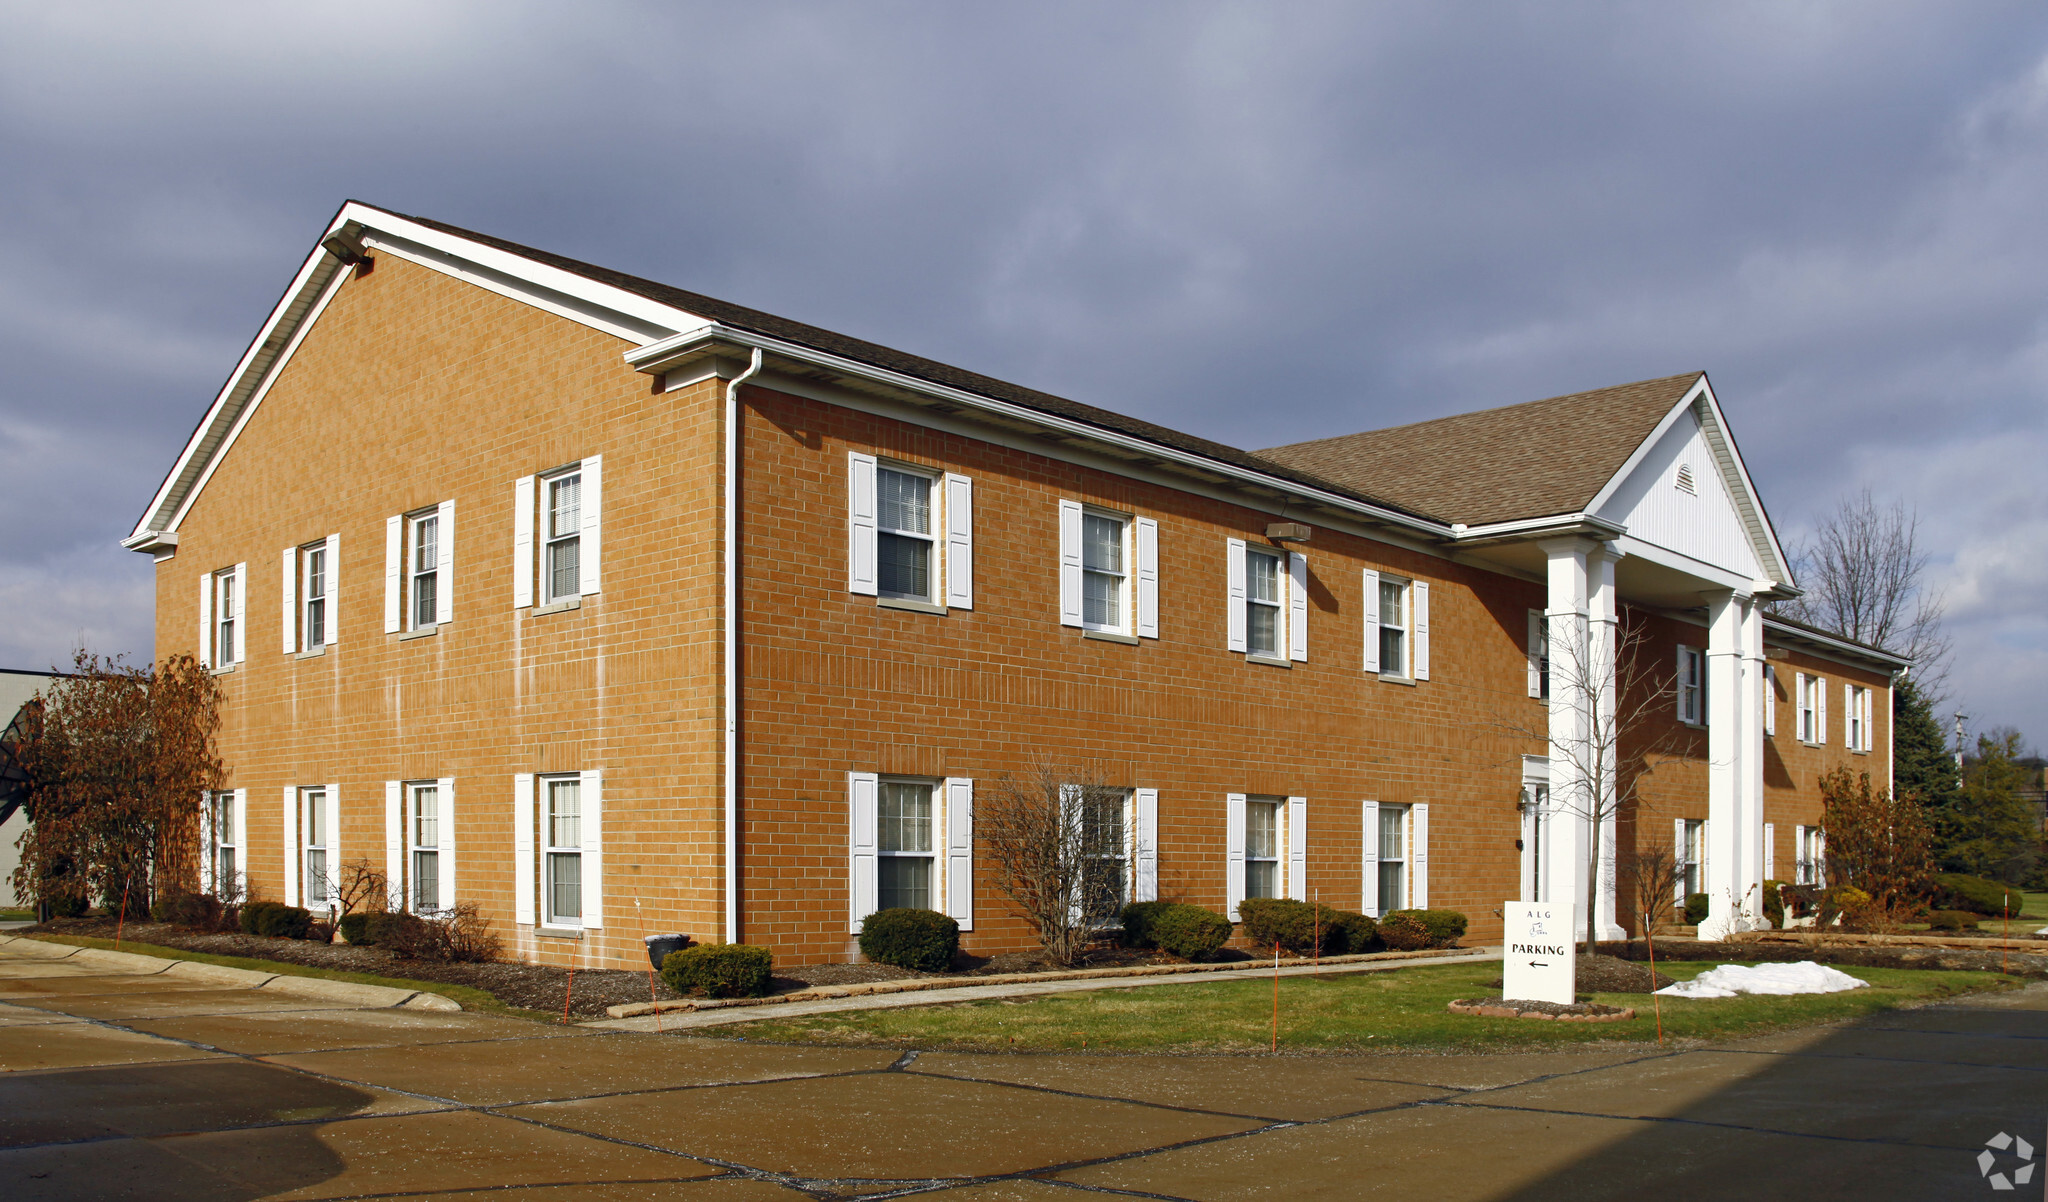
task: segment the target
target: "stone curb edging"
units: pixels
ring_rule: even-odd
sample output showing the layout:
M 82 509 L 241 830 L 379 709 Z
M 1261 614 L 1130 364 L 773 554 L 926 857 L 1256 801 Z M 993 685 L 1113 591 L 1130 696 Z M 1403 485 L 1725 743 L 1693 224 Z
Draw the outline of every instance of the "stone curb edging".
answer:
M 1198 974 L 1271 972 L 1272 965 L 1254 961 L 1216 964 L 1167 965 L 905 980 L 822 987 L 757 998 L 703 999 L 624 1004 L 608 1007 L 607 1014 L 616 1020 L 658 1014 L 832 1000 L 855 997 L 993 986 L 1098 979 L 1189 976 Z M 1321 958 L 1320 965 L 1339 967 L 1409 960 L 1422 960 L 1469 954 L 1476 948 L 1447 948 L 1400 952 L 1369 953 Z M 1314 966 L 1318 961 L 1297 959 L 1282 962 L 1282 968 L 1299 969 Z
M 137 975 L 162 975 L 259 990 L 287 996 L 348 1003 L 364 1008 L 401 1008 L 417 1010 L 459 1011 L 463 1008 L 452 999 L 432 992 L 259 971 L 133 953 L 40 942 L 31 936 L 0 935 L 0 949 L 37 960 L 62 961 Z
M 2048 941 L 2036 935 L 1954 937 L 1824 932 L 1816 936 L 1803 930 L 1738 932 L 1730 936 L 1728 942 L 1830 946 L 1919 946 L 1938 947 L 1950 950 L 1997 951 L 2003 947 L 2022 954 L 2041 954 L 2048 946 Z
M 1625 1008 L 1614 1014 L 1554 1014 L 1540 1010 L 1524 1010 L 1509 1002 L 1494 1004 L 1455 1000 L 1447 1004 L 1448 1011 L 1454 1014 L 1473 1016 L 1548 1020 L 1562 1022 L 1597 1023 L 1627 1021 L 1637 1017 L 1634 1008 Z

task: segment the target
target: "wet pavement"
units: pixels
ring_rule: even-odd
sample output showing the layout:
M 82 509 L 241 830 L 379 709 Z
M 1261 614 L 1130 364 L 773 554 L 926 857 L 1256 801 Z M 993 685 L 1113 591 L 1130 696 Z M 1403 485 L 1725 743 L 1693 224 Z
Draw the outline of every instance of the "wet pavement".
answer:
M 2048 1151 L 2048 985 L 1831 1028 L 1668 1052 L 1641 1047 L 1516 1054 L 1235 1057 L 980 1055 L 746 1045 L 703 1037 L 551 1026 L 489 1015 L 383 1008 L 56 961 L 17 946 L 0 947 L 0 1198 L 296 1199 L 399 1198 L 745 1200 L 918 1195 L 948 1202 L 1042 1202 L 1091 1196 L 1184 1199 L 1311 1198 L 1922 1198 L 1992 1196 L 1976 1156 L 2001 1130 L 2029 1140 L 2037 1167 Z M 2012 1174 L 2022 1163 L 2010 1150 L 1995 1167 Z

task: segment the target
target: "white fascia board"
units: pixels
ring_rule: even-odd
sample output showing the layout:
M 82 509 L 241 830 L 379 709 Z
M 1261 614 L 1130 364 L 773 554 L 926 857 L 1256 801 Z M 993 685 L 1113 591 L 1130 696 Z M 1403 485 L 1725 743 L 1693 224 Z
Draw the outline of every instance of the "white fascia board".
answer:
M 1592 513 L 1583 512 L 1573 514 L 1555 515 L 1474 526 L 1454 525 L 1452 529 L 1457 540 L 1462 544 L 1476 544 L 1491 541 L 1513 540 L 1524 541 L 1542 537 L 1586 536 L 1607 540 L 1617 539 L 1626 534 L 1627 526 Z
M 1781 646 L 1789 643 L 1806 644 L 1802 650 L 1856 666 L 1866 666 L 1872 663 L 1881 665 L 1894 674 L 1911 666 L 1910 658 L 1871 648 L 1833 636 L 1782 623 L 1767 614 L 1763 620 L 1767 645 L 1774 640 Z M 1853 661 L 1864 661 L 1859 665 Z
M 1753 577 L 1725 569 L 1634 537 L 1625 535 L 1615 540 L 1616 548 L 1629 557 L 1656 564 L 1700 579 L 1702 589 L 1728 589 L 1738 596 L 1748 598 L 1757 594 L 1759 582 Z
M 169 473 L 138 520 L 125 545 L 155 530 L 173 530 L 176 524 L 165 521 L 164 511 L 183 486 L 189 487 L 193 464 L 229 409 L 251 388 L 250 374 L 260 366 L 267 372 L 274 371 L 274 363 L 267 362 L 280 338 L 289 340 L 310 302 L 309 295 L 323 291 L 337 273 L 341 262 L 317 244 L 230 374 Z
M 628 364 L 647 374 L 660 374 L 662 364 L 712 341 L 742 346 L 974 409 L 1037 425 L 1066 435 L 1140 453 L 1151 458 L 1180 463 L 1286 493 L 1387 524 L 1441 538 L 1451 537 L 1449 526 L 1392 511 L 1194 453 L 861 362 L 750 331 L 707 322 L 698 328 L 631 350 L 625 357 Z

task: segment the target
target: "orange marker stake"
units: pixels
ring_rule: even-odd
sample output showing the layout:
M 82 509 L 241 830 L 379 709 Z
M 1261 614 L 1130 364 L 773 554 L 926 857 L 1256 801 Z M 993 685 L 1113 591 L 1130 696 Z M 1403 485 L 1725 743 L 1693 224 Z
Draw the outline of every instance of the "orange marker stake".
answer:
M 567 1025 L 571 999 L 573 995 L 573 984 L 575 969 L 571 968 L 569 972 L 562 1017 L 560 1021 L 560 1025 Z

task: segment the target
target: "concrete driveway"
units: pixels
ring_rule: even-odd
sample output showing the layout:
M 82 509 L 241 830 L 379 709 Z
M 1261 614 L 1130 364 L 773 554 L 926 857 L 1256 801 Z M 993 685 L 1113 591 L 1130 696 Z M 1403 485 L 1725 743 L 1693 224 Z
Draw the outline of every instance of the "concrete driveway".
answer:
M 2028 1139 L 2038 1166 L 2048 1125 L 2048 987 L 1885 1017 L 1869 1024 L 1670 1053 L 1638 1048 L 1525 1055 L 1304 1057 L 1004 1056 L 760 1047 L 697 1037 L 555 1027 L 482 1015 L 381 1006 L 55 960 L 0 946 L 0 1195 L 13 1202 L 45 1198 L 450 1198 L 755 1200 L 919 1194 L 948 1202 L 1113 1197 L 1187 1198 L 1960 1198 L 1995 1195 L 1975 1158 L 2000 1131 Z M 2009 1197 L 2042 1197 L 2041 1169 Z M 1990 1170 L 2017 1174 L 2017 1143 Z

